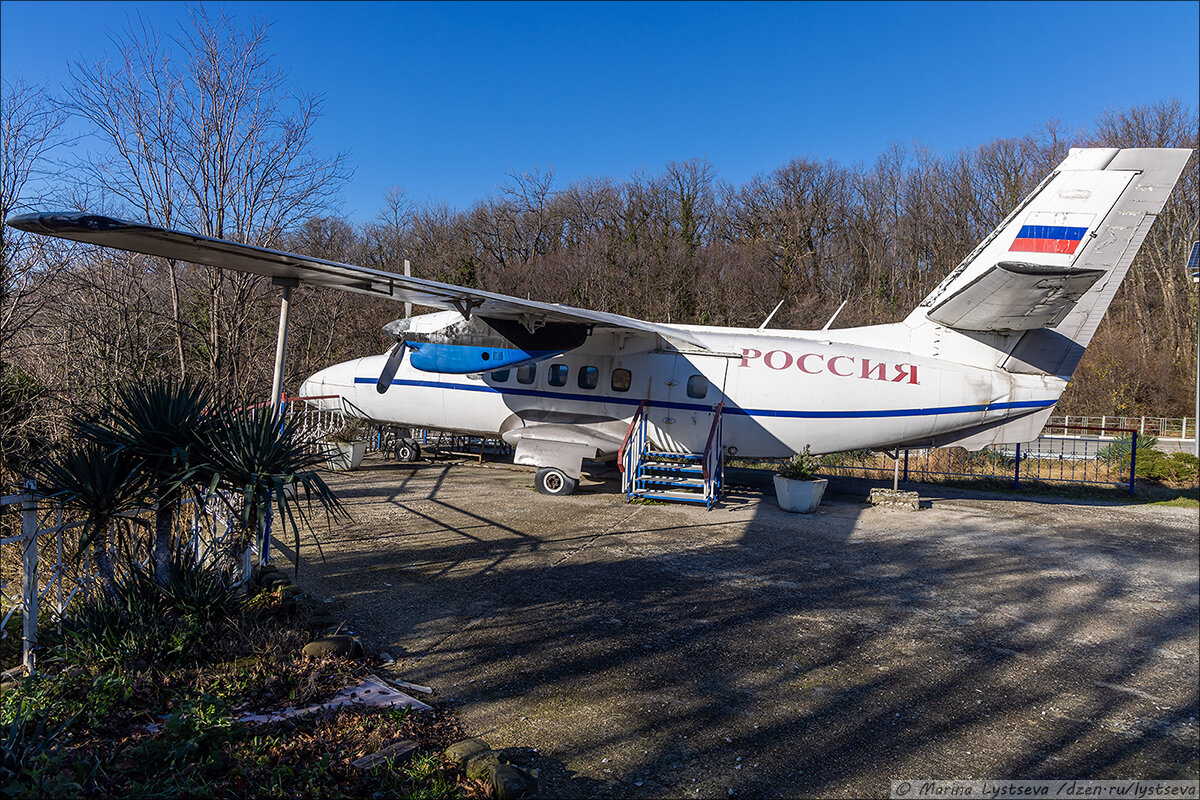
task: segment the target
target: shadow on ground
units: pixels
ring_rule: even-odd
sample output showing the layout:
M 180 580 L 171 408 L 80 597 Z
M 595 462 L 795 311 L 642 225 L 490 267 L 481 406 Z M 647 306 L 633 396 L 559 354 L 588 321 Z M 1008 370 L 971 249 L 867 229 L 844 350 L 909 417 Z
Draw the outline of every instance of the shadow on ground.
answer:
M 304 564 L 300 582 L 347 617 L 368 643 L 397 657 L 400 674 L 438 689 L 437 700 L 457 706 L 467 727 L 500 747 L 536 747 L 543 795 L 568 797 L 695 796 L 887 796 L 890 780 L 904 778 L 1195 778 L 1197 773 L 1197 515 L 1190 509 L 1120 508 L 963 498 L 937 500 L 921 513 L 885 511 L 836 495 L 808 518 L 785 514 L 754 489 L 736 488 L 722 508 L 710 512 L 678 506 L 626 505 L 612 479 L 593 480 L 571 499 L 534 494 L 531 473 L 510 469 L 429 464 L 414 468 L 377 462 L 364 471 L 336 477 L 336 489 L 355 515 L 354 522 L 320 532 L 327 561 Z

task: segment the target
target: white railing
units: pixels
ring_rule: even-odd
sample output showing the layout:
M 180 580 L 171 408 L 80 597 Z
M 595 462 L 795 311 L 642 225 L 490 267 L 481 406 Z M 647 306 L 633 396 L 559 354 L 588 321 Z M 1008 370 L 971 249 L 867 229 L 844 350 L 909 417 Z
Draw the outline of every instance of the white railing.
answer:
M 1196 435 L 1196 420 L 1191 418 L 1135 417 L 1114 415 L 1108 416 L 1055 415 L 1050 417 L 1043 432 L 1048 434 L 1068 426 L 1073 427 L 1077 426 L 1097 428 L 1099 437 L 1115 437 L 1120 434 L 1107 432 L 1113 429 L 1136 429 L 1140 435 L 1148 435 L 1163 439 L 1194 439 Z
M 70 540 L 69 533 L 83 526 L 79 521 L 65 521 L 61 506 L 38 497 L 35 482 L 29 481 L 24 492 L 0 498 L 0 506 L 20 506 L 21 534 L 0 538 L 0 556 L 12 545 L 20 552 L 20 594 L 7 592 L 8 582 L 0 571 L 0 638 L 8 638 L 8 623 L 17 612 L 22 616 L 22 653 L 20 666 L 4 671 L 9 674 L 23 669 L 31 675 L 35 671 L 39 616 L 44 610 L 60 630 L 66 611 L 78 594 L 86 598 L 100 580 L 99 570 L 88 552 L 73 559 L 66 554 L 78 544 Z M 211 498 L 203 507 L 191 499 L 181 503 L 181 518 L 187 520 L 188 539 L 184 549 L 193 554 L 198 563 L 211 560 L 228 550 L 228 537 L 239 529 L 239 510 L 231 504 Z M 270 562 L 270 514 L 268 510 L 267 529 L 254 539 L 241 557 L 241 584 L 246 585 L 255 553 L 261 565 Z M 48 574 L 40 577 L 39 570 L 42 561 L 48 562 Z M 149 553 L 142 553 L 137 563 L 144 565 L 149 559 Z M 153 514 L 152 507 L 128 515 Z M 38 550 L 53 548 L 49 558 Z

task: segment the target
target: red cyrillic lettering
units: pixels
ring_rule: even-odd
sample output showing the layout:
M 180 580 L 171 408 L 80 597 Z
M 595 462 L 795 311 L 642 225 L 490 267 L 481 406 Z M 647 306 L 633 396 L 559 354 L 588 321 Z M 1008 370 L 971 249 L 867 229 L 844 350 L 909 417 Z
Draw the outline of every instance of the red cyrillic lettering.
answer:
M 796 361 L 797 367 L 802 371 L 809 374 L 818 374 L 822 371 L 819 369 L 815 370 L 806 369 L 805 362 L 808 357 L 814 357 L 823 361 L 823 357 L 818 354 L 809 353 L 799 356 Z
M 750 359 L 755 358 L 759 358 L 761 355 L 761 351 L 754 349 L 743 349 L 743 355 L 740 367 L 747 367 Z
M 763 359 L 765 364 L 770 368 L 778 370 L 785 369 L 792 365 L 793 357 L 789 352 L 780 350 L 774 350 L 767 353 Z M 772 357 L 777 354 L 781 354 L 785 359 L 782 366 L 775 366 L 772 362 Z
M 891 382 L 899 382 L 907 378 L 909 383 L 914 384 L 919 384 L 917 377 L 917 366 L 910 364 L 900 364 L 895 366 L 897 370 L 897 375 Z M 907 366 L 908 371 L 905 370 Z
M 853 357 L 842 355 L 831 358 L 827 363 L 827 369 L 833 374 L 842 377 L 848 377 L 852 375 L 852 372 L 843 373 L 836 370 L 836 363 L 840 360 L 849 360 L 853 361 Z
M 876 364 L 873 368 L 869 359 L 863 358 L 862 363 L 861 378 L 866 379 L 888 380 L 886 377 L 886 363 L 882 363 Z

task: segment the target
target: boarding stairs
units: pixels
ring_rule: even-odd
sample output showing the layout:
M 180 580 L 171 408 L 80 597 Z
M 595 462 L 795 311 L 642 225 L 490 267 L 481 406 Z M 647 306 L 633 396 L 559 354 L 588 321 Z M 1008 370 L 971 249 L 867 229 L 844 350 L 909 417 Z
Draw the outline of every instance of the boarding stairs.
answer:
M 643 499 L 706 505 L 710 509 L 718 502 L 724 489 L 722 431 L 724 403 L 714 405 L 712 422 L 704 451 L 700 453 L 666 451 L 654 443 L 648 434 L 647 400 L 638 406 L 617 459 L 622 472 L 623 487 L 628 501 Z

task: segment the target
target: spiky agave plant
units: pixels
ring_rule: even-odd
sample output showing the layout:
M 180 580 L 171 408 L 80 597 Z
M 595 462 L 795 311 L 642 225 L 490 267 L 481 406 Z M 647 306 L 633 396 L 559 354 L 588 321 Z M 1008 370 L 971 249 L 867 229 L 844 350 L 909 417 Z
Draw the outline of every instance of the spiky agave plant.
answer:
M 149 527 L 146 521 L 128 514 L 145 507 L 148 487 L 139 459 L 127 450 L 111 450 L 92 443 L 82 442 L 66 447 L 42 463 L 38 476 L 39 494 L 59 502 L 64 509 L 75 512 L 81 516 L 79 555 L 90 547 L 107 590 L 111 592 L 116 583 L 109 542 L 110 534 L 119 551 L 130 552 L 136 543 L 135 526 Z
M 216 416 L 210 413 L 211 397 L 208 390 L 187 380 L 154 379 L 141 386 L 126 385 L 118 388 L 114 400 L 95 415 L 78 421 L 75 426 L 80 437 L 114 453 L 125 453 L 139 461 L 155 503 L 153 557 L 156 581 L 162 586 L 169 582 L 172 532 L 179 505 L 189 492 L 195 491 L 200 470 L 194 452 L 204 437 L 205 428 Z
M 332 516 L 346 516 L 345 508 L 314 468 L 325 461 L 325 453 L 318 443 L 306 438 L 295 426 L 282 421 L 271 408 L 261 407 L 256 409 L 225 411 L 216 415 L 204 432 L 205 481 L 229 493 L 224 500 L 232 510 L 240 506 L 240 535 L 234 545 L 239 551 L 265 528 L 269 508 L 274 508 L 281 526 L 292 534 L 296 554 L 300 549 L 300 522 L 307 522 L 314 503 Z

